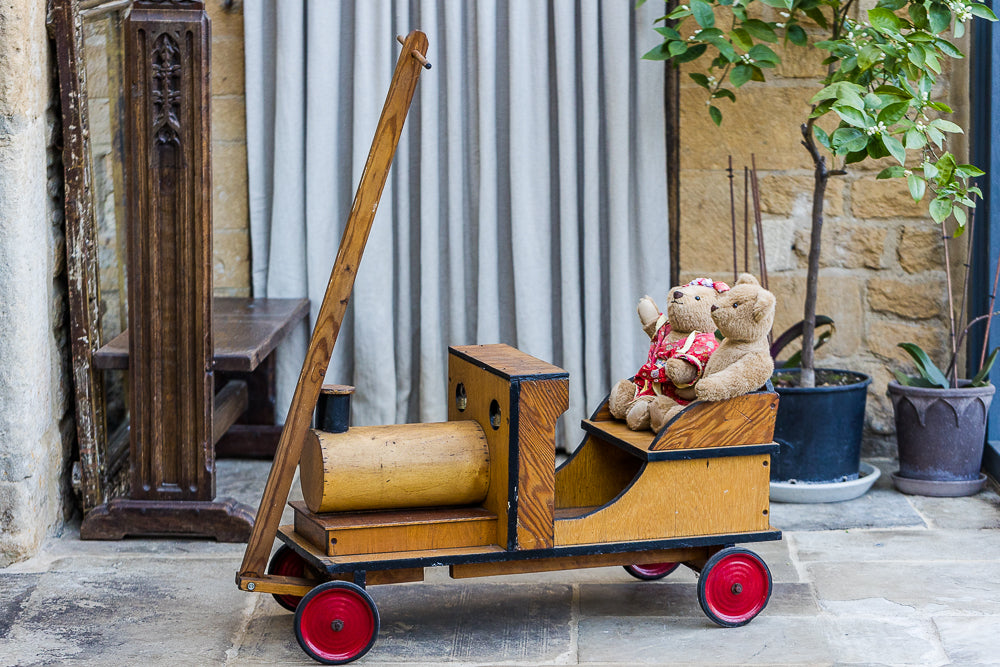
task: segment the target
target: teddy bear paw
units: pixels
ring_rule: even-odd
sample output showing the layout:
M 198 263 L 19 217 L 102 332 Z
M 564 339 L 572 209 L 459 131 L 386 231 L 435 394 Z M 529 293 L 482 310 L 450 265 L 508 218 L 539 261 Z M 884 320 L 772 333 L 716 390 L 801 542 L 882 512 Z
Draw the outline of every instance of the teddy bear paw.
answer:
M 627 379 L 622 379 L 613 387 L 608 400 L 608 407 L 613 417 L 620 420 L 624 420 L 632 403 L 635 399 L 636 389 L 635 383 Z
M 638 399 L 627 412 L 625 421 L 628 427 L 632 430 L 636 431 L 645 430 L 650 427 L 650 402 L 647 400 Z

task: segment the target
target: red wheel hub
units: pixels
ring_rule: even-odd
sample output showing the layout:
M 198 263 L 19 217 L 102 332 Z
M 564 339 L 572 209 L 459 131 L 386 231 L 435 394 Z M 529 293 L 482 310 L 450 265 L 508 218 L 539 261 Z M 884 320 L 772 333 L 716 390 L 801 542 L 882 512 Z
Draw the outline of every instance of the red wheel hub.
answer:
M 630 565 L 625 568 L 629 573 L 638 578 L 651 580 L 663 578 L 671 573 L 679 567 L 679 563 L 670 562 L 668 563 L 634 564 Z
M 743 625 L 755 617 L 766 605 L 770 595 L 771 583 L 770 574 L 765 564 L 756 555 L 749 552 L 737 552 L 728 554 L 721 558 L 704 574 L 703 601 L 710 616 L 718 617 L 712 619 L 725 625 Z
M 370 648 L 378 631 L 377 613 L 363 592 L 359 592 L 348 585 L 314 589 L 297 611 L 296 627 L 300 641 L 309 654 L 328 664 L 347 662 L 356 659 Z

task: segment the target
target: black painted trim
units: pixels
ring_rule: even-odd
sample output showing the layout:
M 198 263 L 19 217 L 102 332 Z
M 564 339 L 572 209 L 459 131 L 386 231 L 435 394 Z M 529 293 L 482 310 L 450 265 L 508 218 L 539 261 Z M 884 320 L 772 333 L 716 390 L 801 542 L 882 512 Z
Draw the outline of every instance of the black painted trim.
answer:
M 305 551 L 279 533 L 279 538 L 315 567 L 330 574 L 335 574 L 363 569 L 367 571 L 439 566 L 447 565 L 513 561 L 561 557 L 638 552 L 653 550 L 675 549 L 780 540 L 782 531 L 772 530 L 759 532 L 673 538 L 662 540 L 627 542 L 572 546 L 520 551 L 500 551 L 488 553 L 459 554 L 450 556 L 401 558 L 393 560 L 327 565 L 310 553 Z
M 449 353 L 483 370 L 509 381 L 513 381 L 534 380 L 538 381 L 554 379 L 568 379 L 570 374 L 566 371 L 559 373 L 549 373 L 514 375 L 507 374 L 492 366 L 453 347 L 449 347 Z
M 510 427 L 509 425 L 508 461 L 507 546 L 507 550 L 513 550 L 517 548 L 517 527 L 519 480 L 519 416 L 520 382 L 515 380 L 509 384 Z

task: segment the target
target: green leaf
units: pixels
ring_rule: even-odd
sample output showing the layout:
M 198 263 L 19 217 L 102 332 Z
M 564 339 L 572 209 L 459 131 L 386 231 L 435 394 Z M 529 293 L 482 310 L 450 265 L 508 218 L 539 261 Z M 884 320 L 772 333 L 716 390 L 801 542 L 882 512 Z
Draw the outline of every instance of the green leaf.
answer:
M 921 132 L 915 128 L 911 128 L 906 131 L 904 144 L 906 149 L 918 150 L 923 148 L 926 144 L 926 139 L 922 132 Z
M 923 67 L 925 63 L 925 52 L 922 46 L 915 44 L 908 50 L 907 56 L 910 62 L 919 67 Z
M 646 52 L 641 58 L 645 60 L 656 61 L 661 61 L 666 60 L 671 57 L 672 54 L 668 51 L 668 43 L 663 43 Z M 670 42 L 673 44 L 677 42 Z
M 937 179 L 938 186 L 943 187 L 947 185 L 952 181 L 957 165 L 954 156 L 950 153 L 946 152 L 938 159 L 935 165 L 939 172 Z
M 889 152 L 901 165 L 905 164 L 906 152 L 901 142 L 895 137 L 889 134 L 883 134 L 881 138 L 885 147 Z
M 990 8 L 973 0 L 968 6 L 972 14 L 979 17 L 993 22 L 997 21 L 997 17 Z
M 1000 351 L 1000 347 L 993 349 L 986 360 L 983 366 L 971 381 L 971 386 L 977 386 L 975 387 L 986 386 L 989 384 L 988 377 L 990 371 Z
M 776 43 L 778 38 L 774 31 L 773 27 L 769 24 L 758 19 L 751 19 L 743 23 L 743 26 L 751 35 L 757 39 L 769 42 Z
M 878 59 L 882 52 L 879 48 L 872 44 L 868 44 L 862 48 L 858 55 L 858 65 L 860 69 L 864 70 L 868 69 L 879 60 Z
M 913 94 L 899 87 L 891 85 L 880 85 L 873 91 L 878 95 L 898 97 L 904 99 L 913 99 Z
M 735 103 L 736 99 L 735 94 L 730 90 L 725 88 L 721 88 L 712 94 L 712 98 L 720 98 L 724 97 Z
M 936 39 L 935 44 L 940 51 L 951 58 L 960 59 L 964 58 L 963 52 L 950 42 L 943 39 Z
M 908 8 L 908 12 L 915 27 L 921 30 L 928 29 L 929 27 L 928 16 L 926 8 L 922 4 L 912 3 Z
M 907 184 L 911 195 L 915 202 L 919 202 L 924 196 L 926 189 L 926 183 L 924 179 L 914 174 L 907 175 Z
M 666 39 L 669 40 L 678 40 L 682 39 L 681 34 L 674 29 L 669 27 L 658 27 L 653 29 Z
M 970 164 L 961 164 L 956 166 L 955 171 L 956 173 L 965 178 L 973 178 L 985 175 L 985 172 L 974 165 Z
M 866 152 L 868 156 L 874 159 L 878 159 L 889 156 L 890 154 L 882 140 L 880 135 L 876 135 L 869 140 L 866 147 Z
M 925 131 L 928 138 L 940 149 L 943 145 L 945 137 L 942 132 L 931 126 L 928 126 Z
M 930 126 L 934 127 L 942 131 L 952 133 L 963 133 L 962 128 L 953 122 L 943 119 L 936 119 L 930 122 Z
M 707 44 L 698 44 L 688 48 L 687 48 L 685 52 L 676 55 L 672 58 L 673 62 L 678 64 L 692 61 L 703 55 L 707 48 Z
M 786 34 L 789 41 L 798 46 L 806 46 L 808 42 L 808 38 L 804 29 L 797 24 L 795 24 L 787 27 Z
M 943 388 L 948 388 L 949 384 L 943 372 L 933 363 L 928 356 L 918 345 L 911 343 L 898 343 L 897 346 L 907 352 L 913 360 L 921 377 L 936 386 Z
M 737 89 L 751 80 L 753 71 L 751 66 L 744 64 L 739 64 L 734 67 L 730 73 L 729 77 L 731 82 Z
M 942 223 L 950 215 L 952 208 L 952 203 L 947 199 L 941 197 L 937 197 L 931 201 L 929 208 L 930 216 L 938 223 Z
M 819 7 L 813 7 L 803 10 L 805 14 L 822 28 L 825 30 L 829 30 L 827 19 Z
M 958 228 L 955 233 L 955 236 L 960 235 L 964 230 L 967 220 L 967 215 L 964 209 L 959 206 L 953 206 L 952 213 L 958 225 Z
M 709 87 L 709 82 L 707 76 L 701 73 L 689 73 L 689 77 L 696 83 L 703 88 L 708 89 Z
M 697 23 L 703 28 L 709 28 L 713 27 L 715 23 L 714 14 L 711 5 L 704 0 L 690 0 L 689 7 Z
M 936 387 L 938 386 L 920 377 L 906 375 L 897 370 L 892 369 L 892 372 L 899 384 L 906 386 L 930 388 Z
M 887 9 L 895 11 L 900 9 L 907 4 L 907 0 L 880 0 L 877 4 L 878 7 L 883 7 Z
M 904 166 L 894 165 L 884 169 L 876 176 L 876 180 L 883 180 L 885 179 L 902 177 L 904 174 Z
M 854 108 L 837 104 L 832 108 L 840 117 L 845 122 L 859 128 L 863 128 L 867 126 L 866 117 L 864 113 Z
M 709 114 L 714 123 L 718 126 L 722 123 L 722 114 L 720 110 L 713 105 L 709 107 Z
M 751 66 L 752 71 L 751 80 L 760 82 L 764 82 L 765 78 L 763 72 L 760 67 L 753 65 L 755 66 Z
M 748 31 L 743 28 L 737 28 L 730 33 L 730 37 L 734 45 L 745 51 L 749 51 L 752 47 L 754 43 Z
M 929 9 L 928 16 L 931 32 L 935 34 L 941 33 L 949 27 L 951 22 L 952 17 L 951 12 L 946 4 L 939 2 L 933 2 Z
M 877 122 L 884 122 L 887 126 L 892 125 L 900 121 L 905 115 L 909 109 L 909 102 L 898 102 L 887 105 L 878 113 Z
M 825 130 L 817 125 L 813 125 L 813 133 L 816 139 L 823 147 L 832 152 L 831 141 Z
M 722 56 L 729 62 L 734 62 L 738 59 L 734 48 L 726 39 L 720 36 L 714 36 L 704 39 L 717 48 Z
M 869 157 L 867 150 L 859 150 L 859 151 L 848 153 L 845 157 L 845 164 L 852 164 L 857 163 L 863 161 Z
M 932 163 L 928 161 L 923 164 L 923 174 L 926 179 L 933 179 L 937 178 L 939 172 L 937 167 Z
M 875 28 L 881 31 L 889 31 L 898 32 L 901 26 L 901 20 L 889 9 L 882 7 L 876 7 L 868 11 L 869 23 Z
M 862 131 L 856 128 L 850 127 L 836 129 L 831 137 L 831 143 L 836 154 L 841 155 L 865 150 L 868 140 L 868 136 Z
M 763 44 L 757 44 L 752 47 L 748 53 L 749 56 L 756 61 L 768 62 L 775 63 L 780 62 L 780 59 L 774 51 L 769 47 Z

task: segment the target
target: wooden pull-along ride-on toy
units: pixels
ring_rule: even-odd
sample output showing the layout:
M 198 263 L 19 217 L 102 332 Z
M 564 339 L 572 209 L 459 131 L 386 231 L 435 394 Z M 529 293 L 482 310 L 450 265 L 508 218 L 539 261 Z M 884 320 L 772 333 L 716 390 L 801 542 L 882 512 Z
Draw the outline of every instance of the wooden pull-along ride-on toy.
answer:
M 767 390 L 716 403 L 692 403 L 658 433 L 634 432 L 611 418 L 605 402 L 583 426 L 584 442 L 569 460 L 555 469 L 554 422 L 568 408 L 568 373 L 503 344 L 449 348 L 448 422 L 311 431 L 310 426 L 370 227 L 427 49 L 426 36 L 414 30 L 405 40 L 323 301 L 237 581 L 242 590 L 271 593 L 282 606 L 295 612 L 295 634 L 304 651 L 319 662 L 333 665 L 357 659 L 371 649 L 379 630 L 379 614 L 365 585 L 421 581 L 427 566 L 449 566 L 452 578 L 622 565 L 640 579 L 660 579 L 682 563 L 699 572 L 698 599 L 709 619 L 723 626 L 745 625 L 765 607 L 771 593 L 771 575 L 761 557 L 735 543 L 781 539 L 769 523 L 769 465 L 778 396 Z M 304 503 L 294 503 L 294 525 L 278 526 L 299 459 Z M 350 392 L 332 389 L 340 408 Z M 276 535 L 284 543 L 267 563 Z

